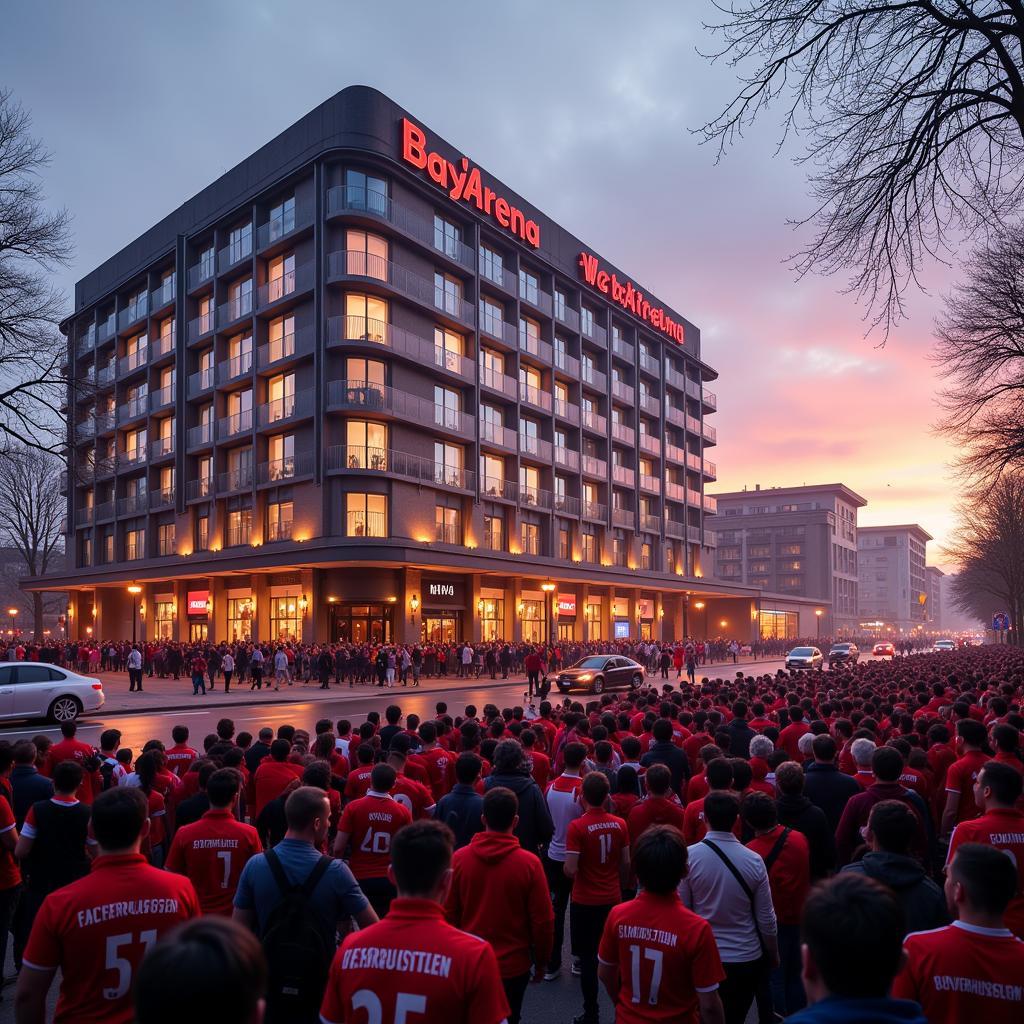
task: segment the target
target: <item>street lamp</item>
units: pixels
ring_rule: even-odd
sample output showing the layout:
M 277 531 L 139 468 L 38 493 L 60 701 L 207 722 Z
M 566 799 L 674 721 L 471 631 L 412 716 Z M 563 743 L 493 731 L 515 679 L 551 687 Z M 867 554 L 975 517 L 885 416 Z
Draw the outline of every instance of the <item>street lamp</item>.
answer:
M 129 585 L 127 589 L 132 596 L 132 641 L 133 647 L 136 642 L 137 637 L 136 632 L 136 619 L 138 596 L 142 591 L 142 587 L 138 585 Z
M 708 630 L 707 625 L 707 620 L 706 603 L 703 601 L 697 601 L 694 606 L 697 611 L 705 610 L 704 619 L 703 637 L 706 639 Z
M 9 607 L 8 612 L 10 619 L 10 631 L 12 636 L 14 635 L 15 623 L 15 619 L 18 613 L 18 609 L 15 607 Z
M 817 631 L 816 634 L 817 638 L 820 639 L 821 619 L 823 613 L 823 609 L 815 609 Z
M 548 641 L 549 646 L 553 646 L 554 642 L 553 635 L 553 603 L 551 597 L 556 588 L 555 583 L 549 580 L 542 583 L 541 588 L 546 596 L 545 603 L 547 623 Z

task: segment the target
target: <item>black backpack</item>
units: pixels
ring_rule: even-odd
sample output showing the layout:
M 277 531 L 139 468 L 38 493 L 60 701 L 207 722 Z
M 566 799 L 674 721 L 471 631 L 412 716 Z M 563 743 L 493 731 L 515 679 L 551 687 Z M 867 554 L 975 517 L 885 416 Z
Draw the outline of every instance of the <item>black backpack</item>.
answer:
M 281 895 L 281 900 L 269 915 L 261 938 L 269 968 L 267 996 L 267 1024 L 301 1024 L 318 1021 L 320 1006 L 336 944 L 334 926 L 328 927 L 314 907 L 313 894 L 331 863 L 330 857 L 322 856 L 302 885 L 291 885 L 276 852 L 270 849 L 264 855 Z

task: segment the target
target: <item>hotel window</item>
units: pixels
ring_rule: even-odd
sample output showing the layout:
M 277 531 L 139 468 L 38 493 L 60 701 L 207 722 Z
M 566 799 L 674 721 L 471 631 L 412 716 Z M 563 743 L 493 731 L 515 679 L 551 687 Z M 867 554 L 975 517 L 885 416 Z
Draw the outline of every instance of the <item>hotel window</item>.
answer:
M 597 537 L 591 532 L 589 527 L 584 527 L 581 536 L 581 561 L 593 564 L 598 561 L 597 550 Z
M 564 411 L 565 407 L 569 404 L 569 393 L 567 385 L 556 381 L 554 384 L 554 398 L 557 409 Z
M 781 591 L 800 589 L 802 585 L 802 580 L 800 576 L 779 576 L 779 587 Z
M 159 391 L 164 392 L 166 391 L 171 400 L 173 400 L 173 388 L 176 381 L 176 370 L 174 366 L 164 368 L 158 372 L 158 377 L 157 382 Z
M 247 373 L 251 370 L 253 345 L 251 332 L 247 332 L 232 337 L 228 340 L 229 372 L 229 377 L 236 377 Z
M 387 499 L 385 495 L 352 492 L 346 495 L 346 535 L 350 537 L 387 537 Z
M 388 281 L 388 242 L 384 237 L 365 231 L 350 229 L 346 233 L 346 272 L 351 275 L 368 277 L 383 281 Z
M 212 245 L 200 252 L 199 261 L 199 272 L 200 280 L 205 280 L 213 276 L 215 265 L 215 250 Z
M 252 484 L 252 461 L 253 451 L 251 446 L 236 448 L 228 450 L 228 460 L 229 490 L 236 490 L 249 488 Z
M 252 527 L 252 511 L 250 498 L 236 498 L 228 501 L 226 547 L 233 547 L 241 546 L 250 543 Z
M 277 317 L 268 324 L 267 362 L 272 363 L 278 360 L 293 355 L 295 351 L 295 316 Z
M 142 559 L 145 555 L 145 533 L 143 529 L 136 528 L 126 530 L 124 537 L 125 560 L 129 561 Z
M 521 611 L 520 620 L 523 640 L 528 643 L 540 643 L 546 641 L 547 619 L 544 600 L 524 599 L 521 603 Z
M 803 545 L 798 543 L 796 544 L 785 544 L 780 546 L 779 551 L 779 555 L 786 556 L 799 555 L 803 555 Z
M 649 571 L 653 569 L 653 564 L 652 547 L 650 543 L 644 542 L 641 546 L 641 569 Z
M 540 430 L 538 422 L 525 417 L 520 417 L 519 424 L 520 447 L 522 452 L 526 454 L 536 455 L 539 449 L 537 442 L 539 438 L 539 432 Z
M 520 269 L 519 274 L 519 293 L 521 298 L 524 298 L 536 305 L 538 301 L 539 284 L 536 276 L 524 269 Z
M 148 348 L 148 335 L 143 333 L 128 339 L 125 344 L 125 355 L 129 360 L 129 369 L 133 369 L 140 364 L 145 358 L 145 354 Z
M 289 373 L 275 376 L 270 378 L 267 385 L 268 399 L 268 422 L 273 422 L 293 416 L 295 409 L 295 373 Z
M 157 554 L 160 556 L 168 556 L 176 553 L 175 536 L 175 527 L 173 523 L 157 525 Z
M 434 306 L 453 316 L 462 316 L 461 307 L 462 303 L 463 287 L 461 280 L 450 275 L 435 271 L 434 278 Z
M 435 482 L 448 486 L 465 487 L 463 472 L 464 460 L 463 448 L 435 440 L 434 445 Z
M 665 564 L 665 571 L 669 573 L 674 573 L 676 568 L 675 545 L 670 541 L 665 544 L 664 550 Z
M 482 244 L 479 248 L 480 273 L 493 282 L 501 284 L 503 280 L 503 260 L 502 255 L 487 247 Z
M 479 408 L 480 436 L 483 441 L 499 444 L 504 444 L 504 422 L 502 413 L 497 407 L 487 404 L 481 404 Z
M 554 479 L 554 487 L 555 507 L 558 508 L 564 507 L 567 490 L 567 483 L 566 478 L 555 474 Z
M 797 572 L 802 571 L 802 562 L 799 560 L 785 560 L 779 563 L 778 568 L 780 571 L 793 572 Z
M 80 558 L 80 566 L 88 566 L 92 565 L 92 540 L 90 536 L 85 536 L 81 539 Z
M 157 600 L 154 604 L 154 618 L 155 640 L 171 641 L 174 636 L 175 605 L 173 601 L 163 601 Z
M 138 460 L 145 461 L 146 457 L 147 433 L 146 429 L 140 429 L 125 432 L 125 454 L 128 459 L 134 461 Z
M 271 635 L 274 640 L 301 642 L 303 615 L 300 605 L 300 599 L 296 594 L 282 597 L 270 597 L 270 619 Z
M 461 411 L 462 397 L 460 392 L 440 386 L 434 386 L 434 424 L 450 430 L 461 430 Z
M 107 529 L 104 533 L 102 538 L 103 544 L 103 560 L 105 564 L 111 564 L 115 561 L 114 548 L 114 534 L 112 529 Z
M 623 567 L 627 566 L 628 548 L 624 534 L 620 531 L 614 531 L 613 536 L 613 564 L 619 567 Z
M 158 328 L 159 346 L 159 350 L 162 354 L 168 351 L 174 346 L 175 321 L 175 317 L 169 317 L 160 322 Z
M 268 241 L 272 242 L 295 230 L 295 196 L 290 196 L 270 209 L 269 213 L 268 232 L 269 236 Z
M 231 284 L 228 293 L 229 311 L 228 316 L 230 321 L 251 314 L 252 308 L 252 288 L 253 284 L 251 276 Z
M 231 230 L 229 237 L 229 262 L 234 263 L 251 254 L 252 250 L 252 224 L 249 222 Z
M 452 545 L 461 545 L 461 514 L 459 508 L 451 508 L 440 505 L 435 505 L 435 541 Z
M 375 391 L 382 397 L 384 393 L 386 368 L 386 364 L 381 361 L 351 357 L 346 360 L 346 382 L 349 389 L 363 389 Z M 368 404 L 371 400 L 380 401 L 367 393 L 364 399 Z
M 504 618 L 504 600 L 497 598 L 482 598 L 480 615 L 482 640 L 486 643 L 493 643 L 505 637 Z
M 387 335 L 388 305 L 385 300 L 365 294 L 351 293 L 345 295 L 346 311 L 345 338 L 367 341 L 383 344 Z
M 228 395 L 227 410 L 229 420 L 228 431 L 233 434 L 252 429 L 252 406 L 253 392 L 250 388 L 240 391 L 232 392 Z
M 586 634 L 588 641 L 599 641 L 603 639 L 602 632 L 602 604 L 598 601 L 588 601 L 584 607 L 584 614 L 587 632 Z
M 561 525 L 558 531 L 558 557 L 564 561 L 569 561 L 571 557 L 571 539 L 570 530 L 567 526 Z
M 197 496 L 205 496 L 209 494 L 212 489 L 212 468 L 213 462 L 212 457 L 206 456 L 197 459 L 197 477 L 198 483 Z
M 349 420 L 346 425 L 346 464 L 348 469 L 368 469 L 382 471 L 387 469 L 387 427 L 383 424 L 369 421 Z
M 483 515 L 483 547 L 490 550 L 499 551 L 504 550 L 503 539 L 503 516 L 499 513 L 492 513 Z
M 293 502 L 289 491 L 281 491 L 268 502 L 266 512 L 266 538 L 268 542 L 290 540 L 292 536 L 293 512 Z
M 195 540 L 196 551 L 207 551 L 209 548 L 209 525 L 210 521 L 208 512 L 202 512 L 196 517 Z
M 554 307 L 554 316 L 564 321 L 566 317 L 566 297 L 563 292 L 556 288 L 554 291 L 553 303 Z M 562 343 L 562 350 L 564 353 L 564 340 Z
M 268 441 L 268 482 L 277 480 L 288 479 L 295 475 L 295 436 L 291 434 L 271 436 Z
M 748 557 L 753 558 L 767 558 L 771 556 L 771 549 L 770 545 L 748 545 Z
M 174 436 L 175 416 L 170 416 L 157 421 L 155 423 L 158 444 L 156 446 L 158 454 L 162 456 L 171 454 L 174 450 Z
M 434 327 L 435 364 L 450 371 L 458 373 L 462 373 L 462 358 L 466 347 L 462 336 L 442 327 Z
M 771 570 L 770 562 L 766 561 L 752 561 L 748 563 L 748 571 L 755 573 L 762 574 L 769 573 Z
M 383 178 L 352 169 L 347 169 L 345 177 L 346 205 L 349 209 L 366 210 L 384 216 L 388 214 L 388 181 Z
M 540 471 L 532 466 L 521 465 L 519 472 L 520 496 L 522 503 L 535 505 L 539 499 Z
M 593 384 L 595 379 L 595 374 L 596 370 L 594 361 L 592 356 L 583 351 L 581 358 L 581 376 L 584 381 Z
M 252 602 L 250 598 L 244 598 L 228 597 L 227 602 L 227 625 L 228 637 L 231 642 L 247 641 L 251 639 L 252 607 Z
M 461 237 L 461 230 L 459 226 L 435 214 L 434 219 L 434 247 L 450 258 L 456 260 L 460 259 Z
M 485 297 L 481 297 L 479 301 L 480 321 L 480 328 L 497 338 L 504 338 L 504 312 L 501 305 Z
M 594 319 L 593 312 L 585 306 L 581 306 L 580 312 L 580 316 L 582 333 L 589 336 L 593 333 Z
M 520 535 L 522 553 L 535 556 L 540 555 L 540 530 L 538 524 L 523 521 L 520 525 Z
M 501 390 L 502 379 L 504 375 L 505 360 L 502 354 L 491 349 L 481 348 L 479 355 L 480 378 L 482 383 L 493 388 Z
M 539 354 L 540 346 L 540 326 L 538 322 L 528 317 L 521 316 L 519 320 L 519 332 L 520 346 L 526 351 L 535 355 Z
M 198 303 L 198 309 L 199 329 L 200 333 L 205 333 L 213 329 L 213 299 L 211 295 L 200 299 Z
M 484 493 L 501 496 L 504 492 L 504 460 L 500 457 L 487 454 L 480 454 L 480 468 L 481 486 Z
M 211 387 L 213 383 L 214 369 L 214 350 L 211 348 L 200 353 L 198 359 L 199 386 L 201 390 Z
M 295 253 L 288 253 L 273 258 L 268 265 L 268 278 L 267 301 L 272 302 L 292 293 L 296 289 L 295 270 Z
M 166 466 L 159 469 L 158 486 L 164 500 L 169 501 L 173 500 L 175 481 L 175 466 Z

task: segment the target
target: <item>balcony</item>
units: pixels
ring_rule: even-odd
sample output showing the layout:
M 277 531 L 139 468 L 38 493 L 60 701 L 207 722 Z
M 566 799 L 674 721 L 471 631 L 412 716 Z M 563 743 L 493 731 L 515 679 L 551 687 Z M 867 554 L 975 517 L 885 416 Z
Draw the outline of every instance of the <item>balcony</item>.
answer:
M 251 465 L 246 464 L 227 471 L 218 475 L 216 479 L 216 492 L 220 494 L 251 489 L 253 482 L 253 473 Z
M 217 259 L 218 272 L 223 273 L 239 265 L 242 261 L 250 259 L 252 255 L 252 235 L 249 233 L 240 237 L 237 241 L 233 242 L 219 250 Z
M 384 346 L 420 364 L 428 364 L 457 374 L 467 380 L 472 380 L 475 372 L 475 363 L 460 354 L 439 348 L 432 341 L 382 321 L 356 316 L 336 316 L 328 319 L 327 344 L 367 342 Z
M 98 325 L 96 333 L 96 342 L 98 346 L 112 339 L 116 332 L 116 325 L 115 316 L 112 312 L 105 321 Z
M 686 494 L 687 503 L 698 508 L 702 506 L 701 492 L 692 488 L 687 487 Z
M 632 364 L 635 358 L 635 350 L 633 345 L 621 338 L 615 337 L 613 333 L 612 346 L 612 353 Z
M 117 371 L 118 377 L 123 377 L 145 366 L 148 362 L 149 350 L 148 345 L 136 349 L 134 352 L 129 353 L 117 360 Z
M 501 288 L 509 294 L 516 295 L 518 288 L 517 276 L 503 265 L 498 264 L 481 256 L 478 258 L 479 272 L 480 276 Z
M 709 480 L 717 480 L 717 464 L 704 458 L 702 466 L 702 472 L 705 478 Z
M 223 330 L 241 320 L 251 317 L 253 310 L 253 297 L 251 292 L 244 292 L 219 305 L 216 310 L 216 322 L 218 330 Z
M 135 516 L 146 513 L 149 508 L 149 500 L 146 491 L 139 493 L 133 494 L 117 499 L 117 513 L 119 517 Z
M 700 382 L 687 377 L 685 380 L 685 389 L 687 396 L 700 401 L 702 396 L 702 388 Z
M 586 429 L 599 434 L 603 436 L 607 434 L 608 424 L 607 418 L 604 415 L 585 409 L 581 409 L 581 424 Z
M 604 504 L 585 500 L 581 500 L 580 505 L 581 513 L 582 517 L 600 521 L 605 521 L 607 518 L 607 509 Z
M 238 436 L 252 431 L 254 418 L 253 410 L 250 408 L 222 418 L 217 421 L 217 440 L 223 440 Z
M 519 490 L 519 498 L 520 504 L 524 506 L 542 509 L 552 509 L 554 496 L 550 491 L 526 485 L 520 485 Z
M 520 278 L 518 290 L 520 299 L 533 307 L 547 317 L 553 317 L 553 297 L 541 289 Z
M 353 278 L 380 282 L 415 302 L 435 310 L 439 310 L 468 326 L 475 325 L 476 313 L 474 305 L 458 295 L 436 286 L 433 280 L 425 278 L 381 257 L 359 250 L 343 250 L 330 253 L 328 257 L 328 279 L 333 280 L 343 280 Z
M 686 392 L 687 379 L 685 374 L 674 368 L 666 362 L 664 374 L 664 379 L 667 384 L 680 391 Z
M 314 328 L 310 326 L 300 328 L 293 332 L 272 340 L 266 344 L 259 347 L 257 354 L 257 367 L 261 371 L 284 360 L 307 356 L 313 352 L 314 344 Z
M 161 509 L 173 506 L 175 499 L 175 491 L 174 487 L 165 487 L 150 492 L 150 508 L 153 510 Z
M 701 432 L 701 420 L 686 413 L 685 420 L 685 426 L 687 431 L 699 435 Z
M 93 507 L 88 507 L 76 509 L 74 517 L 74 522 L 76 527 L 90 526 L 93 521 Z
M 251 523 L 249 520 L 228 525 L 225 536 L 225 548 L 231 548 L 242 547 L 250 545 L 252 538 Z
M 175 385 L 172 383 L 151 393 L 150 398 L 151 408 L 153 412 L 171 405 L 175 402 Z
M 116 455 L 109 455 L 95 458 L 92 465 L 93 475 L 96 479 L 112 476 L 116 470 L 117 460 Z
M 664 447 L 665 451 L 665 459 L 667 463 L 672 463 L 681 466 L 686 465 L 689 453 L 683 448 L 667 442 Z
M 137 419 L 144 417 L 148 414 L 149 408 L 149 394 L 143 394 L 129 399 L 119 406 L 117 417 L 119 425 Z
M 96 422 L 94 418 L 89 418 L 75 424 L 74 433 L 75 440 L 79 442 L 90 440 L 95 436 L 96 430 Z
M 384 538 L 388 536 L 386 513 L 376 512 L 348 511 L 346 515 L 346 536 L 352 538 Z
M 554 313 L 555 319 L 569 327 L 573 332 L 578 332 L 580 328 L 580 317 L 578 311 L 566 305 L 564 301 L 554 303 Z
M 705 422 L 704 422 L 702 427 L 701 434 L 706 444 L 711 445 L 717 444 L 717 428 Z
M 566 400 L 555 398 L 553 404 L 554 412 L 556 417 L 577 426 L 580 424 L 580 408 Z
M 518 438 L 516 432 L 499 424 L 488 420 L 480 421 L 480 444 L 488 444 L 504 448 L 513 451 L 517 450 Z
M 679 539 L 685 539 L 687 528 L 685 524 L 671 519 L 667 519 L 665 525 L 665 531 L 667 536 Z
M 208 258 L 202 259 L 188 269 L 188 287 L 189 291 L 193 291 L 206 282 L 213 279 L 215 266 L 215 262 L 211 254 Z
M 253 350 L 248 350 L 218 364 L 216 374 L 217 384 L 221 385 L 246 375 L 250 375 L 253 364 Z
M 517 484 L 513 481 L 490 477 L 484 477 L 481 482 L 481 496 L 488 497 L 514 502 L 518 500 L 519 493 Z
M 94 521 L 97 522 L 109 521 L 115 518 L 115 502 L 111 500 L 100 504 L 96 505 L 94 509 Z
M 635 393 L 633 387 L 619 380 L 613 380 L 612 387 L 612 396 L 628 404 L 633 404 Z
M 173 436 L 167 436 L 158 438 L 150 442 L 149 447 L 150 461 L 157 461 L 174 455 L 174 440 Z
M 702 536 L 702 531 L 700 527 L 692 526 L 687 526 L 687 538 L 690 543 L 701 544 L 703 539 Z
M 656 476 L 640 473 L 639 478 L 639 483 L 640 489 L 655 494 L 661 494 L 661 479 Z
M 638 365 L 640 370 L 656 378 L 660 379 L 661 375 L 661 367 L 660 360 L 655 356 L 651 354 L 641 345 L 638 354 Z
M 673 405 L 666 403 L 665 415 L 668 422 L 674 425 L 685 428 L 687 418 L 685 412 Z
M 580 463 L 583 474 L 585 475 L 599 478 L 603 480 L 607 478 L 607 464 L 605 460 L 593 456 L 585 455 L 580 455 Z
M 639 447 L 642 452 L 657 457 L 661 455 L 661 443 L 660 439 L 642 430 L 639 435 Z
M 386 221 L 399 231 L 425 246 L 443 254 L 463 266 L 473 270 L 477 264 L 477 254 L 474 249 L 459 240 L 436 230 L 434 224 L 415 211 L 379 192 L 358 186 L 335 186 L 328 190 L 327 201 L 328 217 L 346 213 L 355 213 Z
M 702 389 L 701 401 L 705 412 L 715 412 L 717 409 L 717 395 L 713 392 L 705 388 L 706 389 Z
M 685 452 L 686 456 L 685 461 L 687 469 L 696 472 L 700 472 L 702 468 L 702 460 L 700 456 L 691 452 Z
M 607 386 L 607 377 L 605 373 L 584 363 L 581 368 L 581 378 L 582 383 L 602 393 L 606 392 Z
M 84 356 L 92 353 L 95 347 L 96 337 L 95 333 L 91 331 L 79 339 L 75 347 L 75 352 L 77 356 Z
M 280 459 L 263 462 L 257 465 L 257 483 L 263 485 L 313 475 L 315 462 L 313 453 L 301 453 L 303 454 L 288 456 Z
M 539 409 L 549 413 L 552 411 L 552 395 L 538 388 L 528 384 L 520 380 L 519 387 L 519 395 L 520 401 Z
M 125 331 L 148 316 L 148 295 L 143 295 L 138 301 L 134 300 L 118 314 L 118 331 Z
M 110 387 L 114 382 L 116 374 L 116 363 L 113 361 L 98 369 L 96 375 L 96 381 L 97 387 L 102 388 Z
M 520 329 L 518 333 L 518 342 L 520 350 L 535 357 L 547 365 L 553 364 L 554 353 L 552 346 L 547 342 Z
M 298 205 L 294 205 L 284 210 L 277 216 L 258 226 L 256 230 L 256 242 L 258 251 L 262 251 L 294 234 L 307 228 L 313 224 L 315 213 L 315 207 L 311 202 Z
M 211 332 L 214 326 L 214 318 L 212 312 L 206 312 L 189 321 L 188 326 L 188 339 L 189 343 L 193 343 Z
M 634 428 L 613 420 L 611 427 L 611 435 L 613 439 L 629 446 L 633 446 L 635 439 L 635 432 Z
M 661 517 L 649 514 L 641 514 L 640 519 L 640 527 L 643 532 L 658 534 L 661 532 Z
M 481 387 L 496 392 L 513 401 L 517 398 L 519 385 L 515 379 L 500 372 L 490 367 L 481 366 L 479 372 L 479 383 Z
M 652 416 L 657 417 L 661 417 L 661 402 L 659 398 L 645 391 L 641 390 L 638 401 L 639 406 L 642 411 Z
M 580 462 L 580 456 L 577 451 L 559 446 L 554 448 L 553 455 L 553 459 L 555 464 L 575 472 L 579 472 Z
M 574 379 L 580 378 L 580 361 L 575 357 L 560 349 L 555 349 L 553 355 L 553 363 L 555 368 Z
M 115 422 L 115 412 L 112 408 L 108 410 L 97 414 L 95 420 L 97 434 L 103 434 L 108 433 L 114 430 Z
M 213 488 L 213 481 L 211 477 L 206 476 L 188 481 L 186 485 L 186 500 L 191 501 L 207 498 L 212 494 Z
M 279 423 L 297 418 L 307 418 L 314 415 L 314 389 L 307 389 L 271 400 L 259 406 L 257 412 L 257 425 L 260 430 L 272 427 Z
M 583 336 L 593 341 L 602 347 L 606 347 L 607 341 L 607 332 L 605 328 L 590 321 L 583 320 Z
M 170 305 L 175 301 L 176 283 L 176 276 L 173 272 L 169 277 L 164 280 L 161 284 L 150 293 L 150 311 L 155 314 L 159 310 Z
M 155 362 L 165 356 L 173 353 L 175 345 L 175 335 L 172 331 L 155 337 L 150 343 L 152 361 Z
M 117 458 L 117 468 L 120 470 L 129 470 L 142 466 L 148 461 L 147 456 L 147 450 L 145 446 L 140 444 L 134 448 L 125 450 L 118 453 Z
M 286 298 L 313 290 L 316 266 L 310 261 L 295 268 L 279 277 L 270 280 L 257 288 L 257 309 L 261 312 Z
M 628 467 L 617 464 L 613 464 L 612 471 L 612 479 L 614 483 L 625 486 L 632 487 L 635 485 L 635 471 Z
M 546 463 L 552 462 L 552 443 L 546 440 L 528 435 L 519 434 L 519 449 L 521 454 L 526 457 L 540 460 Z
M 686 489 L 684 485 L 666 481 L 664 487 L 665 498 L 669 500 L 685 503 L 686 497 Z
M 500 317 L 486 315 L 481 311 L 479 328 L 481 333 L 500 341 L 512 348 L 516 347 L 518 343 L 518 329 L 514 324 L 506 322 Z
M 716 532 L 713 530 L 709 529 L 704 531 L 704 534 L 702 543 L 704 547 L 712 549 L 717 549 L 718 545 L 718 538 Z
M 612 525 L 617 527 L 630 528 L 634 527 L 635 523 L 635 514 L 633 510 L 621 508 L 612 508 Z
M 717 500 L 714 496 L 708 495 L 703 495 L 703 509 L 705 513 L 712 515 L 718 514 Z
M 327 471 L 363 471 L 378 472 L 410 479 L 426 485 L 472 491 L 475 486 L 475 476 L 473 472 L 395 450 L 340 445 L 327 448 Z
M 475 422 L 466 414 L 434 404 L 433 400 L 413 395 L 371 382 L 357 381 L 329 381 L 328 386 L 328 410 L 352 410 L 362 413 L 387 413 L 422 426 L 432 426 L 453 432 L 467 438 L 473 435 Z
M 552 508 L 557 513 L 573 516 L 579 516 L 581 512 L 581 504 L 579 498 L 562 494 L 554 494 L 552 500 Z
M 214 381 L 214 371 L 212 367 L 208 367 L 190 375 L 187 382 L 187 393 L 189 400 L 213 387 Z

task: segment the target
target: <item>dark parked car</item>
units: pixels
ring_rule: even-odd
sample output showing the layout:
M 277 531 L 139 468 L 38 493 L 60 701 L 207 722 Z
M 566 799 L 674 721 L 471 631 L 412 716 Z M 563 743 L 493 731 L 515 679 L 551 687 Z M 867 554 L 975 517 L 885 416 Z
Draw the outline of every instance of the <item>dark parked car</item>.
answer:
M 556 679 L 556 685 L 563 694 L 573 689 L 583 689 L 593 693 L 600 693 L 607 689 L 622 688 L 638 689 L 644 682 L 644 667 L 629 658 L 618 655 L 595 655 L 586 657 L 571 667 L 560 672 Z
M 831 645 L 828 656 L 828 664 L 829 668 L 839 665 L 857 664 L 860 655 L 859 648 L 853 643 L 840 643 Z

